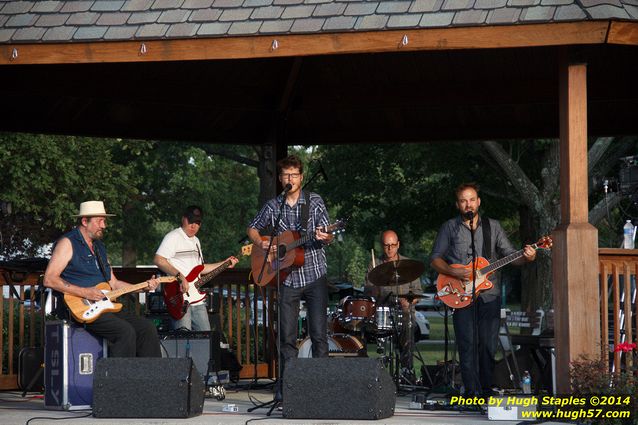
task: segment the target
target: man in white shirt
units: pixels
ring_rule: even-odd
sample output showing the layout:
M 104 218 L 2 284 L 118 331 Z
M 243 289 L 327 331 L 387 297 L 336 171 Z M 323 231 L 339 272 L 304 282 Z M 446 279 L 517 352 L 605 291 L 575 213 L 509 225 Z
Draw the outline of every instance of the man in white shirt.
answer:
M 169 275 L 175 276 L 181 281 L 181 290 L 189 305 L 183 317 L 178 320 L 172 320 L 172 329 L 183 329 L 201 331 L 210 331 L 211 327 L 207 312 L 205 294 L 201 294 L 194 285 L 198 281 L 191 279 L 190 283 L 187 278 L 193 268 L 199 265 L 204 265 L 201 275 L 209 273 L 227 261 L 231 261 L 231 269 L 239 260 L 232 256 L 223 261 L 210 264 L 204 263 L 200 242 L 196 235 L 201 227 L 203 214 L 201 208 L 197 206 L 188 206 L 181 217 L 181 226 L 166 234 L 155 255 L 154 262 L 160 270 Z

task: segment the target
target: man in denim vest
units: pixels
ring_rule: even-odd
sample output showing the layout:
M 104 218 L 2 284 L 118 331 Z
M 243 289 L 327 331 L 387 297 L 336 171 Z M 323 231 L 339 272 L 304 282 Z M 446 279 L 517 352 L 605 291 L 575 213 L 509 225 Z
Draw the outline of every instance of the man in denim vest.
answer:
M 107 281 L 113 290 L 130 287 L 131 284 L 118 279 L 113 275 L 108 259 L 105 246 L 101 241 L 106 227 L 106 217 L 114 215 L 107 214 L 102 201 L 88 201 L 82 203 L 77 218 L 77 226 L 59 239 L 56 244 L 44 276 L 44 285 L 64 294 L 70 294 L 91 301 L 98 301 L 104 298 L 104 294 L 95 285 Z M 157 332 L 153 323 L 136 315 L 134 311 L 127 309 L 127 305 L 118 313 L 104 312 L 93 322 L 84 324 L 85 328 L 92 333 L 109 341 L 109 357 L 160 357 L 161 353 Z M 149 281 L 148 290 L 153 291 L 160 282 L 154 278 Z

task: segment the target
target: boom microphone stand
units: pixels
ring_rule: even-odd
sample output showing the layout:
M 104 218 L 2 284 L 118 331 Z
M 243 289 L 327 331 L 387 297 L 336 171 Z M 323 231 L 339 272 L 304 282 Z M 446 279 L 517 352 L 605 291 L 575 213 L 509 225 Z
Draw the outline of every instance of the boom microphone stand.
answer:
M 259 404 L 246 411 L 251 412 L 259 408 L 271 407 L 265 416 L 270 416 L 272 412 L 282 401 L 282 389 L 279 385 L 282 380 L 282 358 L 281 354 L 280 309 L 281 302 L 280 295 L 280 289 L 281 285 L 280 278 L 280 274 L 281 262 L 279 256 L 279 247 L 277 235 L 280 220 L 283 213 L 287 192 L 292 188 L 292 184 L 288 183 L 281 194 L 282 198 L 278 214 L 272 229 L 270 236 L 270 240 L 258 278 L 257 283 L 261 283 L 264 271 L 269 258 L 273 242 L 277 238 L 277 247 L 275 264 L 276 268 L 277 292 L 277 355 L 279 358 L 277 364 L 277 378 L 275 382 L 275 394 L 272 400 L 264 403 Z

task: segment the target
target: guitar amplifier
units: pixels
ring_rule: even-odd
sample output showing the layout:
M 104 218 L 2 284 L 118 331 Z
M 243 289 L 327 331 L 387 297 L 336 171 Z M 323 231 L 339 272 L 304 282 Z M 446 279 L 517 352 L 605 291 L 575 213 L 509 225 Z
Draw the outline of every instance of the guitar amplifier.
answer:
M 44 403 L 46 409 L 75 410 L 90 409 L 93 401 L 93 380 L 96 363 L 99 358 L 107 357 L 107 341 L 93 335 L 81 327 L 66 321 L 47 321 L 45 325 L 45 339 L 44 384 L 45 388 Z
M 146 304 L 147 310 L 147 314 L 167 314 L 168 312 L 165 302 L 163 294 L 158 292 L 150 292 L 146 294 L 147 300 Z
M 211 343 L 210 338 L 213 337 L 213 347 L 217 347 L 213 353 L 213 357 L 214 365 L 211 371 L 219 371 L 221 366 L 220 345 L 220 336 L 219 332 L 213 331 L 186 331 L 182 332 L 171 332 L 161 337 L 160 341 L 162 349 L 162 357 L 173 358 L 192 358 L 195 366 L 200 373 L 205 376 L 208 370 L 208 364 L 211 357 L 210 349 Z
M 158 314 L 148 313 L 144 316 L 154 324 L 157 330 L 158 334 L 165 334 L 170 332 L 171 324 L 171 317 L 167 314 Z

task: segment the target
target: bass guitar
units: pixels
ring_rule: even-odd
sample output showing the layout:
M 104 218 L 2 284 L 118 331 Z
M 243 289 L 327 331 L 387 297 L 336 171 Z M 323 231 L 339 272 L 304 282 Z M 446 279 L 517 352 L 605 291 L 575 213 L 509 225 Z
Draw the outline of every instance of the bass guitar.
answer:
M 266 253 L 264 249 L 256 246 L 251 255 L 251 267 L 253 279 L 256 285 L 263 286 L 276 282 L 277 271 L 278 267 L 280 271 L 279 277 L 282 282 L 288 275 L 292 267 L 301 267 L 304 263 L 304 252 L 303 245 L 314 239 L 314 233 L 301 236 L 300 232 L 294 231 L 286 231 L 278 235 L 273 242 L 272 249 L 268 256 L 268 259 L 262 273 L 262 267 Z M 336 234 L 344 232 L 347 221 L 347 219 L 339 219 L 333 224 L 326 226 L 324 230 L 325 233 Z M 262 236 L 262 241 L 268 241 L 270 236 Z
M 205 299 L 206 293 L 199 290 L 232 264 L 228 259 L 212 271 L 200 277 L 200 272 L 204 269 L 204 265 L 198 265 L 193 268 L 186 277 L 187 282 L 189 282 L 189 289 L 187 293 L 181 293 L 180 281 L 174 279 L 173 281 L 163 285 L 162 292 L 168 312 L 173 319 L 178 320 L 184 316 L 190 304 L 196 303 Z M 252 249 L 252 245 L 246 245 L 241 248 L 240 255 L 247 256 L 251 255 Z
M 448 275 L 440 274 L 437 279 L 437 297 L 449 307 L 457 309 L 465 307 L 472 303 L 472 288 L 473 284 L 472 267 L 472 261 L 466 265 L 458 264 L 452 264 L 451 267 L 458 268 L 462 268 L 470 271 L 470 277 L 464 281 Z M 489 289 L 494 286 L 488 279 L 490 275 L 500 268 L 524 256 L 524 250 L 519 250 L 495 262 L 490 264 L 488 260 L 482 257 L 477 258 L 475 262 L 476 277 L 475 290 L 476 297 L 481 292 Z M 531 246 L 535 249 L 550 249 L 553 243 L 552 238 L 548 236 L 544 236 Z
M 96 320 L 102 314 L 106 312 L 119 312 L 122 308 L 122 304 L 113 302 L 116 299 L 125 294 L 137 291 L 148 287 L 149 281 L 147 281 L 116 290 L 112 290 L 109 282 L 103 282 L 96 285 L 96 288 L 100 290 L 104 293 L 104 299 L 97 301 L 93 301 L 69 294 L 64 294 L 64 300 L 75 320 L 81 323 L 90 323 Z M 161 277 L 157 279 L 162 283 L 174 281 L 175 277 Z

